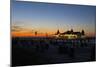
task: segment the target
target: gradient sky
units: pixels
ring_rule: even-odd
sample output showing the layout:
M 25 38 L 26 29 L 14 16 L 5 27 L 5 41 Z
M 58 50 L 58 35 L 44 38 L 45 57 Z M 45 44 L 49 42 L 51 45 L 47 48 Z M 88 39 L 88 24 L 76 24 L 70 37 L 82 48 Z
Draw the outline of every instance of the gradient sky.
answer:
M 11 12 L 12 14 L 11 13 L 12 19 L 12 28 L 15 30 L 12 30 L 12 32 L 23 31 L 31 32 L 31 30 L 33 31 L 37 31 L 41 33 L 55 33 L 59 28 L 60 32 L 62 32 L 72 29 L 75 31 L 82 31 L 80 30 L 84 29 L 87 35 L 95 35 L 95 31 L 96 17 L 96 7 L 94 6 L 87 6 L 75 5 L 59 4 L 42 3 L 36 2 L 24 2 L 14 1 L 11 6 L 12 6 Z

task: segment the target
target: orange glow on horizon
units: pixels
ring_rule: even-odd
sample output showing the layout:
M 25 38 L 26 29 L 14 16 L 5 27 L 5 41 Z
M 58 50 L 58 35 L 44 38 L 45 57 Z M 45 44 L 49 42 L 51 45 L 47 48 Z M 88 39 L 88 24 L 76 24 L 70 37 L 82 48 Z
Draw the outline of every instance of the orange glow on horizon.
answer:
M 50 34 L 46 34 L 45 32 L 45 34 L 41 33 L 38 33 L 36 36 L 34 33 L 22 32 L 13 32 L 11 33 L 12 37 L 43 37 L 50 36 Z
M 26 32 L 11 32 L 12 37 L 41 37 L 52 36 L 52 34 L 50 33 L 38 33 L 36 36 L 34 33 Z M 95 37 L 95 33 L 87 33 L 84 35 L 91 37 Z
M 86 36 L 92 37 L 96 37 L 96 33 L 94 32 L 88 32 L 90 33 L 86 33 Z

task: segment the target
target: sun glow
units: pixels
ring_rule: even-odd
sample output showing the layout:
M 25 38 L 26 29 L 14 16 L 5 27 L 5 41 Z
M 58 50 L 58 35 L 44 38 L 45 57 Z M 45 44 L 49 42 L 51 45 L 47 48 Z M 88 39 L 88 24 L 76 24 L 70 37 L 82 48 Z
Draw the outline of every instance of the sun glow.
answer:
M 23 32 L 13 32 L 11 33 L 13 37 L 44 37 L 51 36 L 51 34 L 49 33 L 39 33 L 35 34 L 35 33 Z

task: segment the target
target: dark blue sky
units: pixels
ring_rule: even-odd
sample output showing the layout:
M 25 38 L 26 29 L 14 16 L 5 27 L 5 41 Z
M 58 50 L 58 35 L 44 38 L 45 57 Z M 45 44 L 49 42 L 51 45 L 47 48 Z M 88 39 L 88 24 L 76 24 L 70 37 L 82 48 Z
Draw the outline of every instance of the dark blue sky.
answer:
M 46 32 L 48 31 L 53 32 L 57 30 L 58 29 L 63 32 L 63 31 L 70 30 L 72 28 L 76 31 L 81 31 L 83 28 L 86 32 L 87 33 L 95 33 L 95 29 L 96 17 L 96 7 L 94 6 L 85 6 L 75 5 L 59 4 L 42 3 L 36 2 L 22 2 L 16 1 L 18 2 L 13 2 L 12 5 L 12 25 L 25 27 L 25 28 L 27 27 L 28 28 L 37 30 L 41 32 Z

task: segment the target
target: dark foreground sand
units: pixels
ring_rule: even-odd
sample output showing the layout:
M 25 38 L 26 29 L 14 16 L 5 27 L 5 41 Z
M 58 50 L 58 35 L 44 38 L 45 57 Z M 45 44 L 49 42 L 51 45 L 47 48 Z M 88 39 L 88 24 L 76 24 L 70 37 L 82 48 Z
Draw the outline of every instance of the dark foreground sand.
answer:
M 12 61 L 12 66 L 18 66 L 33 65 L 49 64 L 65 63 L 80 62 L 94 61 L 96 60 L 95 55 L 95 46 L 96 46 L 95 42 L 95 38 L 86 39 L 85 38 L 83 43 L 83 39 L 81 40 L 82 39 L 74 40 L 54 40 L 49 38 L 49 39 L 32 38 L 12 38 L 12 59 L 11 63 Z M 88 41 L 85 41 L 86 40 Z

